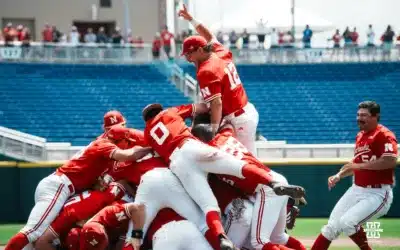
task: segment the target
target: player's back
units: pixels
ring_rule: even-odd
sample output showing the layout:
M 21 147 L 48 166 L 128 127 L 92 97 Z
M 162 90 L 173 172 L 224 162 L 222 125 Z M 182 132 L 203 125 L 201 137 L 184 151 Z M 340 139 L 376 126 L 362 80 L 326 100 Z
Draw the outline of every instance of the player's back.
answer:
M 152 119 L 146 122 L 146 127 L 144 133 L 145 137 L 145 141 L 169 164 L 169 158 L 173 151 L 178 147 L 182 145 L 185 140 L 194 137 L 190 132 L 183 119 L 179 114 L 172 109 L 166 109 L 160 113 Z
M 260 167 L 269 171 L 269 169 L 261 162 L 250 152 L 248 150 L 239 140 L 234 137 L 234 133 L 233 129 L 229 127 L 230 128 L 225 128 L 220 131 L 213 139 L 213 140 L 209 142 L 209 145 L 216 147 L 232 155 L 241 160 L 245 161 L 246 163 L 256 165 Z
M 111 159 L 112 154 L 117 148 L 116 146 L 106 139 L 99 139 L 94 141 L 87 146 L 76 154 L 67 162 L 59 168 L 58 167 L 57 172 L 64 174 L 70 179 L 74 186 L 75 192 L 79 192 L 89 188 L 96 182 L 97 178 L 109 168 L 113 165 L 114 160 Z
M 115 163 L 112 169 L 111 168 L 108 174 L 112 177 L 112 181 L 115 181 L 124 179 L 137 187 L 140 183 L 141 177 L 146 173 L 151 170 L 155 168 L 167 168 L 167 164 L 158 156 L 155 156 L 152 152 L 141 159 L 133 162 L 119 162 Z

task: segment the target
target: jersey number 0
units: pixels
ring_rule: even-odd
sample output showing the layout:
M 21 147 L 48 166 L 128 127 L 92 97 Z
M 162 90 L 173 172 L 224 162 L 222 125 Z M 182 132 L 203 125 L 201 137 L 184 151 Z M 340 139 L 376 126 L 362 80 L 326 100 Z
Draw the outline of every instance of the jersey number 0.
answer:
M 150 130 L 150 134 L 152 138 L 156 141 L 158 145 L 162 145 L 169 135 L 170 133 L 166 126 L 161 122 L 159 122 Z

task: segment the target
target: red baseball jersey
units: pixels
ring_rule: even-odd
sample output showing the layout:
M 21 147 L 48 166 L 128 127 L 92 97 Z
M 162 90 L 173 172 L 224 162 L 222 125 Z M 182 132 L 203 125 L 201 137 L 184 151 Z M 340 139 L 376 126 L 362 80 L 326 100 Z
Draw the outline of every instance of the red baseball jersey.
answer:
M 144 133 L 146 143 L 152 147 L 168 164 L 170 162 L 169 158 L 175 148 L 181 146 L 184 141 L 189 138 L 196 139 L 191 133 L 189 129 L 186 125 L 184 119 L 192 117 L 195 111 L 195 107 L 194 104 L 189 104 L 175 107 L 164 110 L 152 119 L 146 122 L 146 125 Z
M 146 145 L 144 139 L 144 135 L 143 131 L 135 129 L 129 129 L 129 138 L 130 142 L 127 148 L 132 148 L 135 146 L 140 146 L 144 147 L 148 145 Z M 102 134 L 96 139 L 105 139 L 107 134 L 106 132 Z
M 125 239 L 126 234 L 131 216 L 127 208 L 128 204 L 122 201 L 118 201 L 111 205 L 103 208 L 95 215 L 88 221 L 92 222 L 96 222 L 104 226 L 108 236 L 110 242 L 114 241 L 118 239 Z
M 209 174 L 208 177 L 208 182 L 218 202 L 218 204 L 223 214 L 227 206 L 235 199 L 243 197 L 244 195 L 241 191 L 234 187 L 221 180 L 217 176 L 213 174 Z
M 396 157 L 397 159 L 398 151 L 397 140 L 393 132 L 392 132 L 387 128 L 379 124 L 376 129 L 367 133 L 360 131 L 357 135 L 353 163 L 364 163 L 376 160 L 382 157 L 387 156 Z M 363 186 L 378 184 L 394 184 L 394 169 L 387 169 L 378 171 L 374 170 L 361 169 L 354 171 L 354 181 L 356 185 Z
M 159 157 L 155 155 L 151 153 L 139 160 L 134 162 L 116 162 L 111 170 L 105 174 L 104 178 L 109 180 L 106 181 L 107 184 L 111 181 L 114 181 L 123 179 L 131 183 L 137 187 L 140 183 L 141 177 L 147 172 L 155 168 L 167 168 L 167 164 Z
M 164 225 L 170 222 L 174 221 L 178 221 L 185 220 L 185 218 L 184 218 L 178 214 L 173 210 L 169 208 L 164 208 L 162 209 L 161 209 L 153 220 L 148 229 L 145 238 L 144 237 L 145 248 L 151 248 L 152 244 L 152 240 L 155 233 Z
M 125 192 L 124 188 L 120 184 L 116 183 L 112 183 L 105 192 L 97 191 L 85 191 L 79 194 L 73 196 L 65 203 L 63 208 L 51 225 L 51 229 L 55 235 L 63 238 L 76 223 L 80 221 L 89 219 L 90 217 L 94 215 L 104 207 L 110 204 L 114 201 L 120 199 L 124 196 Z
M 202 96 L 205 102 L 209 102 L 218 97 L 221 97 L 222 101 L 222 115 L 225 116 L 243 108 L 248 102 L 248 98 L 242 83 L 232 59 L 232 53 L 219 43 L 215 42 L 213 45 L 214 53 L 209 59 L 199 64 L 197 71 L 197 78 Z
M 174 36 L 171 32 L 167 31 L 163 31 L 161 34 L 162 42 L 164 46 L 170 46 L 173 38 L 174 38 Z
M 71 181 L 75 189 L 75 192 L 80 192 L 84 190 L 88 189 L 96 182 L 97 178 L 103 174 L 112 165 L 113 159 L 111 159 L 113 153 L 118 147 L 109 141 L 105 139 L 98 139 L 89 144 L 88 146 L 76 154 L 67 162 L 55 171 L 65 174 Z
M 251 164 L 263 169 L 267 171 L 271 170 L 267 167 L 248 151 L 246 147 L 244 146 L 233 136 L 234 132 L 232 128 L 223 128 L 209 143 L 209 145 L 216 147 L 234 156 L 238 159 L 245 161 L 247 164 Z M 253 194 L 258 184 L 253 182 L 246 178 L 242 179 L 233 176 L 227 175 L 218 175 L 220 178 L 222 180 L 229 184 L 241 189 L 244 192 L 248 194 Z

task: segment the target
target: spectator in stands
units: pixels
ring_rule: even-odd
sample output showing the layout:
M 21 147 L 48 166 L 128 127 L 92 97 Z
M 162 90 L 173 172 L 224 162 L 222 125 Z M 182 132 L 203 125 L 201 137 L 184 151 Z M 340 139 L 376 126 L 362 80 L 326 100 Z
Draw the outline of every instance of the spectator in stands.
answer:
M 372 24 L 370 24 L 367 31 L 367 47 L 373 47 L 375 46 L 374 42 L 375 38 L 375 33 L 373 29 Z
M 249 47 L 250 34 L 247 32 L 247 28 L 246 30 L 245 28 L 241 36 L 242 40 L 242 45 L 244 49 L 248 49 Z
M 303 32 L 303 40 L 302 38 L 304 48 L 311 48 L 311 40 L 313 33 L 314 32 L 310 29 L 309 25 L 306 25 L 306 27 L 304 31 Z
M 103 26 L 102 25 L 99 29 L 99 30 L 97 34 L 97 43 L 108 43 L 108 38 L 106 34 L 105 35 L 105 30 Z
M 22 41 L 23 39 L 22 35 L 23 29 L 23 25 L 18 25 L 16 30 L 17 32 L 16 40 L 18 41 Z
M 88 27 L 87 32 L 84 37 L 84 42 L 90 44 L 92 44 L 96 43 L 97 37 L 96 38 L 96 34 L 93 33 L 93 29 Z
M 168 59 L 172 59 L 171 52 L 171 47 L 174 39 L 174 35 L 170 32 L 169 31 L 167 26 L 164 26 L 164 28 L 161 33 L 162 42 L 163 48 L 168 58 Z
M 279 35 L 276 29 L 277 28 L 272 28 L 271 32 L 270 33 L 270 46 L 269 57 L 269 61 L 274 62 L 276 62 L 278 58 L 279 48 L 280 48 L 279 43 Z
M 158 60 L 160 57 L 160 52 L 162 45 L 162 43 L 159 32 L 158 34 L 157 32 L 152 43 L 152 49 L 153 59 L 154 59 Z
M 235 31 L 233 29 L 229 35 L 230 47 L 231 49 L 235 49 L 237 48 L 236 44 L 239 38 Z
M 394 39 L 395 35 L 390 25 L 388 25 L 386 30 L 382 36 L 381 39 L 383 43 L 382 45 L 383 47 L 383 60 L 390 60 L 391 51 L 393 42 L 393 37 Z
M 49 43 L 53 42 L 53 32 L 52 27 L 48 24 L 46 23 L 44 28 L 42 32 L 42 41 L 45 43 Z
M 143 48 L 143 46 L 144 42 L 142 37 L 140 36 L 136 36 L 138 37 L 133 38 L 131 42 L 136 48 Z
M 297 60 L 296 57 L 296 52 L 294 46 L 294 38 L 291 31 L 287 31 L 283 36 L 282 38 L 283 42 L 283 48 L 288 49 L 287 51 L 286 49 L 286 58 L 289 62 L 293 62 Z
M 224 44 L 224 34 L 220 31 L 219 30 L 216 37 L 219 43 Z
M 332 37 L 333 38 L 328 39 L 328 41 L 333 41 L 333 50 L 331 56 L 332 59 L 335 54 L 336 58 L 340 57 L 339 56 L 340 48 L 340 44 L 341 38 L 342 38 L 340 34 L 339 29 L 336 29 L 336 31 Z
M 0 41 L 4 41 L 3 33 L 0 29 Z
M 3 30 L 3 34 L 5 43 L 5 46 L 13 46 L 13 42 L 14 42 L 16 36 L 16 32 L 14 28 L 13 29 L 12 24 L 10 21 Z
M 61 39 L 63 35 L 62 32 L 59 31 L 56 26 L 53 26 L 52 29 L 52 33 L 53 31 L 52 35 L 53 39 L 52 37 L 54 43 L 56 43 L 60 42 Z
M 112 36 L 112 43 L 115 45 L 119 45 L 123 43 L 124 42 L 120 27 L 117 26 L 116 28 L 115 26 L 115 30 Z
M 258 47 L 261 49 L 265 49 L 265 37 L 267 33 L 267 27 L 266 29 L 267 22 L 264 22 L 262 18 L 257 23 L 257 29 Z
M 371 61 L 372 60 L 373 60 L 374 55 L 376 54 L 375 45 L 375 33 L 373 29 L 372 25 L 371 23 L 368 27 L 367 34 L 367 54 Z
M 21 32 L 20 37 L 22 42 L 21 46 L 24 47 L 28 47 L 30 46 L 31 38 L 32 40 L 31 36 L 30 31 L 27 27 L 24 27 Z
M 346 47 L 350 47 L 352 43 L 351 34 L 350 29 L 349 31 L 349 27 L 346 27 L 346 28 L 343 34 L 342 35 L 342 36 L 344 40 L 344 46 Z
M 351 47 L 352 47 L 350 55 L 353 56 L 355 53 L 357 56 L 359 61 L 360 59 L 360 54 L 358 46 L 358 41 L 359 35 L 356 29 L 356 27 L 355 26 L 353 30 L 350 34 L 351 42 Z
M 72 26 L 71 29 L 71 33 L 70 31 L 68 39 L 70 45 L 71 44 L 73 46 L 78 46 L 80 42 L 79 43 L 80 39 L 80 35 L 78 31 L 76 26 Z

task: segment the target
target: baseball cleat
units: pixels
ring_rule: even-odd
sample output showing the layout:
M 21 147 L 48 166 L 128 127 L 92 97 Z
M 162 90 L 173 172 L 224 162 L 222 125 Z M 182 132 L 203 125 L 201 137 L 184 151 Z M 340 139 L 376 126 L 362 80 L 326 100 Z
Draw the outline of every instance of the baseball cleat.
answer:
M 300 209 L 298 207 L 294 206 L 288 211 L 286 222 L 286 228 L 290 230 L 292 230 L 294 227 L 296 219 L 300 212 Z
M 233 243 L 228 239 L 224 237 L 221 237 L 220 240 L 220 244 L 221 250 L 236 250 L 236 249 Z
M 274 191 L 276 195 L 280 196 L 285 195 L 287 195 L 293 198 L 300 198 L 304 196 L 305 194 L 305 190 L 304 188 L 300 186 L 290 185 L 279 184 L 275 184 L 274 186 L 273 184 L 273 191 Z

